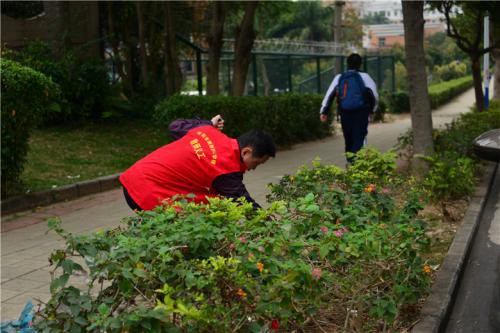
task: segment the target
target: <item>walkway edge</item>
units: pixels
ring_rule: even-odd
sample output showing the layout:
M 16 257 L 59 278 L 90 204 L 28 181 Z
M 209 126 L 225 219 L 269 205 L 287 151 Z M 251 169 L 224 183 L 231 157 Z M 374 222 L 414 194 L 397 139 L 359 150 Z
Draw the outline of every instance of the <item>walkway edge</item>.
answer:
M 18 196 L 7 199 L 1 202 L 1 216 L 6 216 L 11 214 L 29 210 L 39 207 L 46 206 L 56 203 L 76 199 L 88 195 L 106 191 L 116 188 L 120 186 L 119 177 L 121 173 L 105 176 L 94 179 L 58 187 L 51 189 Z
M 482 216 L 485 205 L 498 167 L 497 163 L 488 162 L 480 182 L 476 189 L 462 222 L 455 235 L 454 239 L 442 264 L 438 272 L 430 294 L 425 302 L 421 312 L 421 319 L 410 332 L 414 333 L 437 333 L 442 331 L 449 316 L 454 300 L 462 273 L 466 263 L 477 228 Z

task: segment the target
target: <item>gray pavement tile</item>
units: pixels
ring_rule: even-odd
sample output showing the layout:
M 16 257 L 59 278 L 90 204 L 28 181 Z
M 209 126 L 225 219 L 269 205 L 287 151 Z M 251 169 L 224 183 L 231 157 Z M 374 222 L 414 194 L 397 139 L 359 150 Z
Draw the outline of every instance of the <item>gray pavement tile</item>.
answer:
M 24 292 L 20 291 L 14 291 L 1 289 L 1 301 L 2 303 L 14 297 L 21 295 Z
M 5 290 L 13 291 L 15 292 L 20 290 L 26 292 L 38 288 L 42 286 L 47 283 L 44 281 L 35 281 L 25 280 L 18 278 L 19 279 L 10 280 L 5 282 L 1 284 L 1 287 L 2 291 Z

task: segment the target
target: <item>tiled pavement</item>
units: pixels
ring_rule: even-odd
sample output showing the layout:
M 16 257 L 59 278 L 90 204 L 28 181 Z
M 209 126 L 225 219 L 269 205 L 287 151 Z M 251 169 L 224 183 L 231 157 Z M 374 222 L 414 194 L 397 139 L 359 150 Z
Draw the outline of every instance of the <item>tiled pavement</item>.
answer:
M 63 245 L 60 240 L 53 232 L 47 234 L 47 225 L 44 219 L 58 215 L 62 220 L 63 226 L 67 231 L 74 233 L 83 233 L 98 229 L 116 226 L 122 218 L 132 213 L 123 201 L 121 189 L 116 189 L 64 203 L 59 203 L 30 212 L 2 218 L 1 227 L 1 296 L 0 319 L 3 321 L 17 318 L 28 299 L 47 300 L 49 296 L 50 270 L 47 258 L 51 251 Z M 308 164 L 316 157 L 320 157 L 323 163 L 344 166 L 345 162 L 343 155 L 343 138 L 338 134 L 333 137 L 294 146 L 292 149 L 278 152 L 277 157 L 245 175 L 245 182 L 250 193 L 259 203 L 264 203 L 268 183 L 277 181 L 283 174 L 295 172 L 301 165 Z M 411 125 L 407 114 L 392 122 L 381 124 L 371 124 L 369 129 L 368 144 L 383 150 L 391 148 L 397 141 L 399 134 L 404 133 Z M 449 122 L 461 113 L 468 111 L 474 100 L 474 92 L 470 90 L 433 113 L 434 128 Z

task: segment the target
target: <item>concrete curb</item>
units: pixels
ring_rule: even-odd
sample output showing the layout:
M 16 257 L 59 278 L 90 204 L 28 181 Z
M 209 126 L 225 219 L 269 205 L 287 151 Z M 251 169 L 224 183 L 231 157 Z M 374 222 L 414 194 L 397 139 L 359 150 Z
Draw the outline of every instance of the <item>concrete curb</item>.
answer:
M 14 197 L 8 199 L 1 202 L 1 217 L 15 213 L 32 209 L 39 207 L 46 206 L 56 203 L 71 200 L 88 195 L 106 191 L 116 188 L 120 186 L 119 177 L 121 173 L 111 175 L 80 182 L 74 184 L 61 186 L 56 188 Z
M 491 189 L 491 186 L 498 168 L 498 164 L 489 162 L 487 166 L 482 178 L 474 193 L 461 225 L 458 230 L 438 273 L 430 294 L 423 306 L 421 313 L 421 319 L 410 332 L 414 333 L 436 333 L 442 331 L 449 316 L 454 300 L 459 282 L 479 223 L 481 218 L 486 201 Z

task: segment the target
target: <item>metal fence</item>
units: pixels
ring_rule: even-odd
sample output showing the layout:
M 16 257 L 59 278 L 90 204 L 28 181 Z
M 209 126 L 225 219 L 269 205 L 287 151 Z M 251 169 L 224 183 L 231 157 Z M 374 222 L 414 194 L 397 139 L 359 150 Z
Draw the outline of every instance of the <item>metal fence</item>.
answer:
M 342 72 L 346 69 L 346 56 L 340 55 L 326 54 L 330 52 L 307 53 L 296 50 L 299 52 L 291 52 L 280 44 L 276 51 L 269 51 L 270 47 L 266 45 L 265 51 L 262 47 L 256 47 L 252 52 L 252 60 L 248 71 L 245 95 L 263 96 L 276 95 L 290 92 L 301 93 L 312 93 L 325 94 L 335 74 Z M 191 94 L 195 91 L 200 95 L 204 93 L 205 69 L 207 62 L 206 51 L 198 46 L 184 39 L 183 43 L 187 48 L 182 61 L 184 72 L 192 87 Z M 395 79 L 394 60 L 393 56 L 371 55 L 363 57 L 362 70 L 370 75 L 376 83 L 378 88 L 390 91 L 395 91 Z M 225 48 L 222 53 L 223 55 L 220 61 L 219 78 L 220 93 L 225 96 L 230 94 L 233 63 L 233 52 Z M 336 68 L 337 59 L 340 59 L 340 68 Z M 296 48 L 296 44 L 289 44 Z

